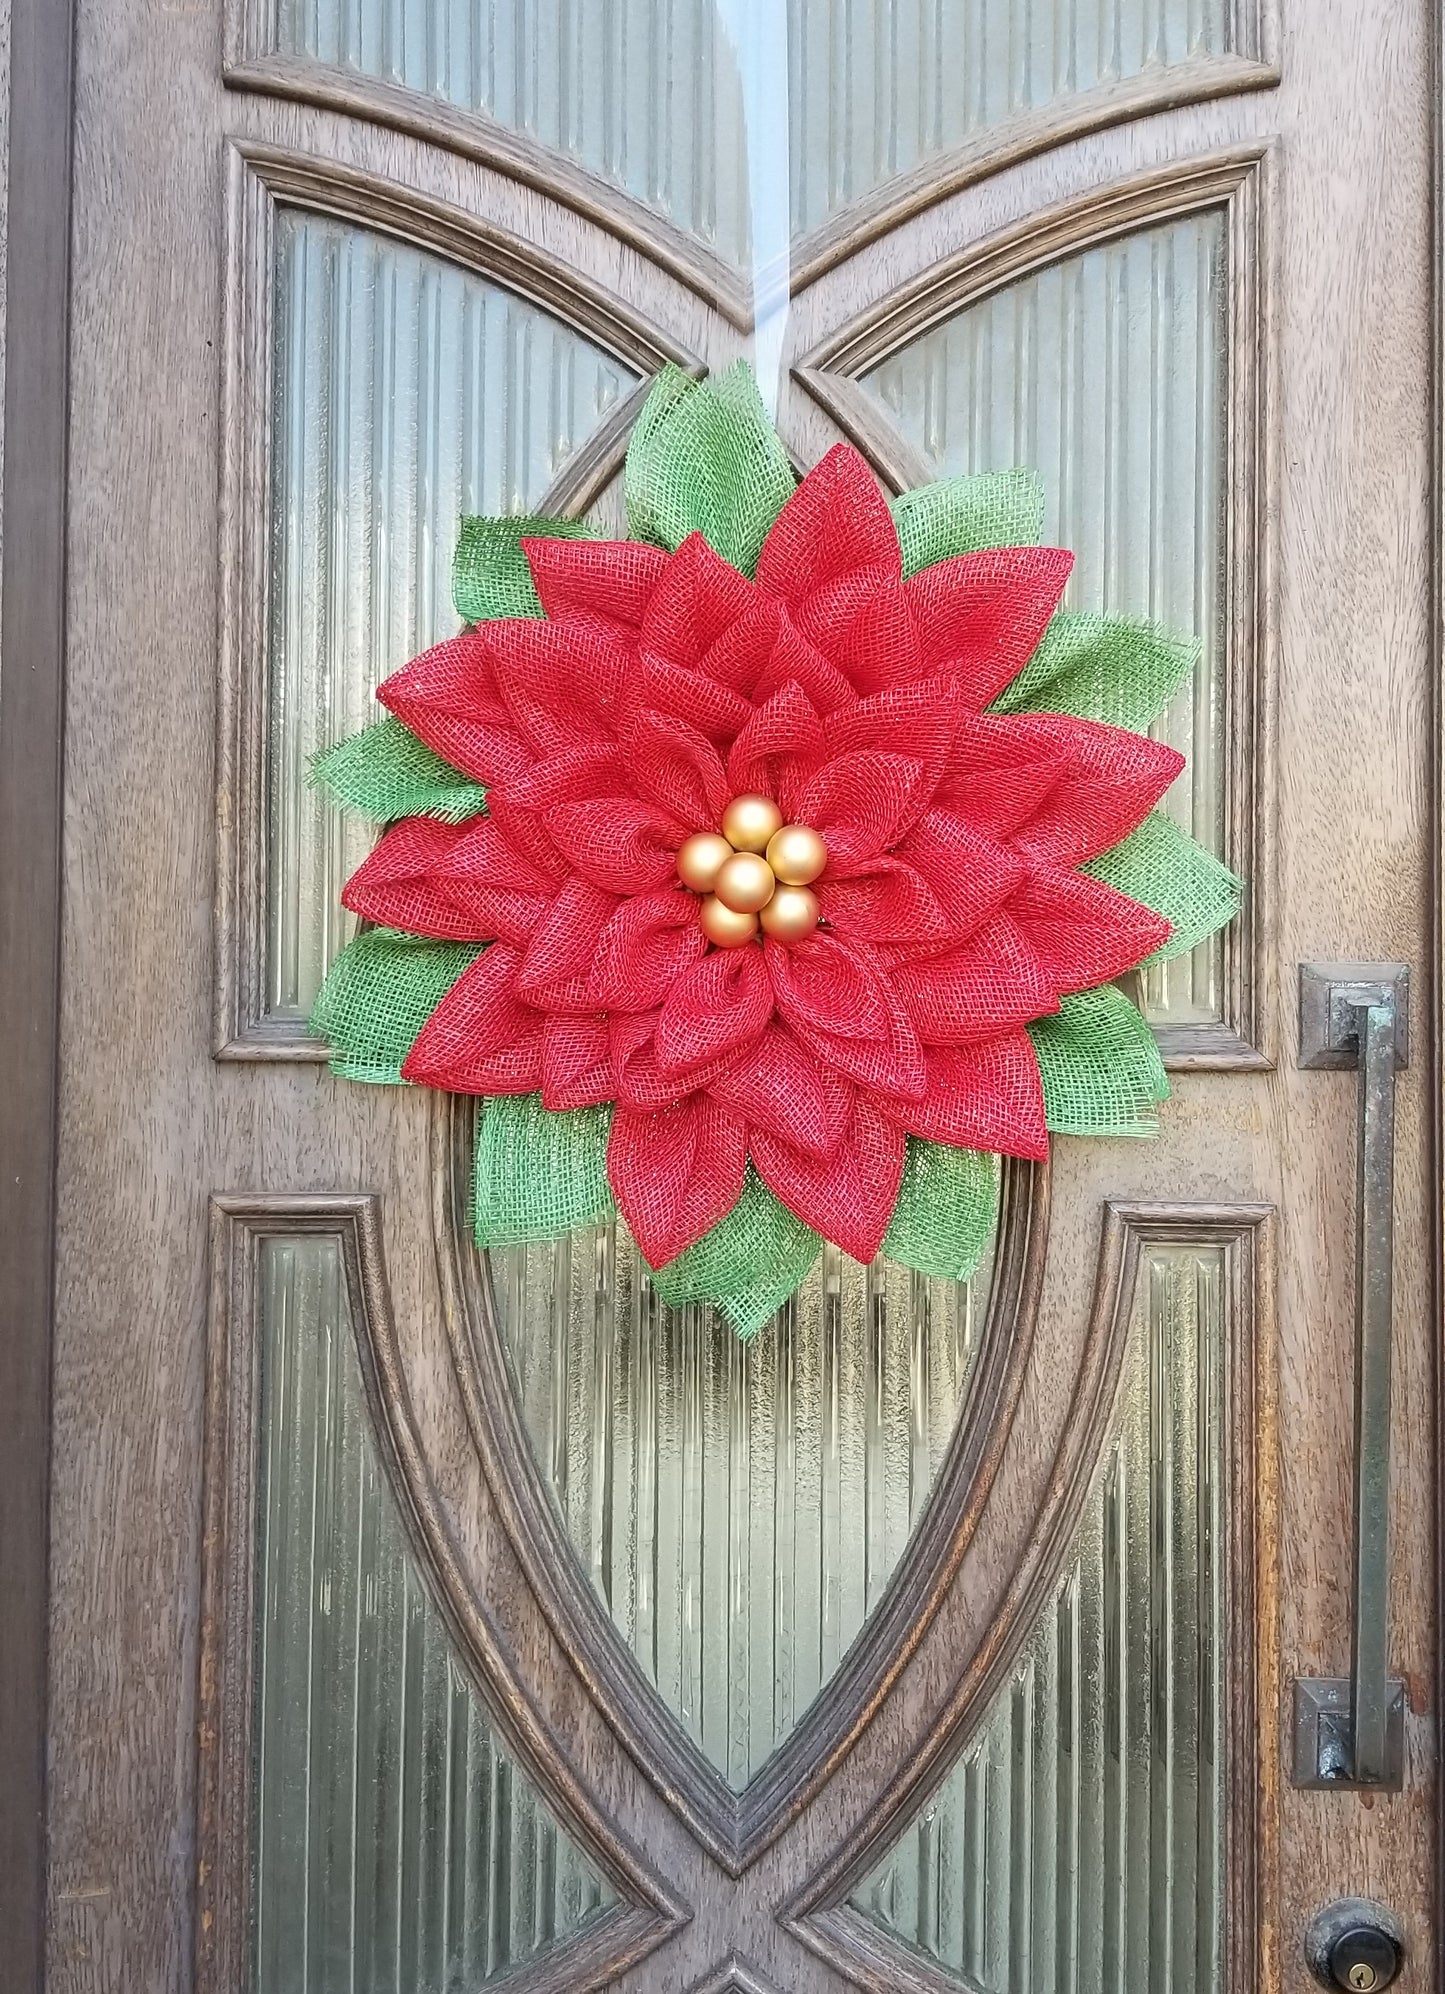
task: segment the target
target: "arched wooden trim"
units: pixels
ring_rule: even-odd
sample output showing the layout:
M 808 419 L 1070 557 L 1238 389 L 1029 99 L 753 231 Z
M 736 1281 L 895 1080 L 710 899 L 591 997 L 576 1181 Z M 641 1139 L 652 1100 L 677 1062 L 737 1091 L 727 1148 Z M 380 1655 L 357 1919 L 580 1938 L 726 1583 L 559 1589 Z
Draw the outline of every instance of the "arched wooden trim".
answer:
M 858 384 L 859 377 L 967 308 L 1052 264 L 1161 223 L 1222 207 L 1226 218 L 1228 322 L 1226 350 L 1224 701 L 1229 718 L 1223 757 L 1224 862 L 1248 883 L 1242 911 L 1224 934 L 1221 1021 L 1162 1025 L 1156 1034 L 1170 1069 L 1260 1070 L 1273 1065 L 1266 942 L 1273 859 L 1271 828 L 1273 725 L 1270 695 L 1272 544 L 1274 326 L 1270 282 L 1271 144 L 1258 141 L 1142 171 L 1004 228 L 926 270 L 829 335 L 793 366 L 793 376 L 865 455 L 891 490 L 900 491 L 930 480 L 934 474 Z
M 1044 1167 L 1009 1163 L 1000 1210 L 1000 1248 L 983 1332 L 951 1443 L 925 1510 L 882 1599 L 834 1674 L 795 1728 L 740 1795 L 696 1748 L 621 1639 L 601 1598 L 582 1569 L 538 1465 L 517 1404 L 485 1256 L 472 1247 L 467 1213 L 473 1145 L 473 1103 L 438 1094 L 434 1108 L 432 1176 L 438 1258 L 444 1307 L 466 1414 L 487 1479 L 522 1570 L 554 1634 L 617 1735 L 662 1796 L 727 1872 L 738 1877 L 788 1828 L 852 1748 L 923 1639 L 975 1533 L 1008 1441 L 1032 1341 L 1047 1239 L 1048 1179 Z
M 736 329 L 747 334 L 754 327 L 752 278 L 669 218 L 580 164 L 483 112 L 358 71 L 305 57 L 268 53 L 262 23 L 241 0 L 230 24 L 225 80 L 229 87 L 304 102 L 397 130 L 481 163 L 542 193 L 623 241 L 712 306 Z M 930 207 L 973 185 L 1066 143 L 1158 113 L 1278 86 L 1279 65 L 1256 57 L 1261 39 L 1250 0 L 1233 9 L 1234 53 L 1204 55 L 1099 85 L 1013 116 L 885 181 L 792 242 L 789 291 L 795 297 L 852 255 Z
M 781 1994 L 781 1990 L 744 1957 L 733 1952 L 687 1989 L 686 1994 Z
M 539 510 L 580 514 L 615 474 L 650 379 L 668 361 L 698 375 L 702 363 L 574 268 L 495 225 L 386 179 L 304 152 L 247 141 L 229 148 L 227 304 L 223 384 L 217 798 L 214 1055 L 223 1060 L 324 1062 L 327 1048 L 308 1036 L 301 1020 L 267 1018 L 264 1006 L 269 826 L 267 795 L 269 743 L 267 650 L 270 582 L 271 423 L 274 216 L 278 205 L 328 215 L 394 238 L 504 287 L 546 311 L 642 376 L 636 388 L 572 457 L 539 501 Z
M 795 296 L 863 248 L 937 203 L 998 173 L 1069 142 L 1155 114 L 1234 95 L 1276 88 L 1281 79 L 1278 66 L 1237 55 L 1203 56 L 1136 76 L 1113 81 L 1017 116 L 979 132 L 957 148 L 922 160 L 910 171 L 880 184 L 793 244 L 792 292 Z
M 1224 1928 L 1228 1986 L 1247 1986 L 1257 1975 L 1256 1935 L 1278 1772 L 1277 1664 L 1269 1631 L 1273 1618 L 1270 1542 L 1273 1464 L 1267 1323 L 1269 1274 L 1264 1233 L 1274 1211 L 1269 1205 L 1110 1201 L 1105 1207 L 1085 1361 L 1051 1478 L 1049 1500 L 1027 1558 L 1014 1575 L 1007 1602 L 888 1801 L 839 1849 L 779 1917 L 785 1929 L 868 1994 L 954 1994 L 971 1985 L 893 1939 L 847 1904 L 847 1894 L 900 1836 L 976 1733 L 1062 1576 L 1106 1445 L 1117 1424 L 1117 1401 L 1135 1301 L 1141 1250 L 1152 1242 L 1219 1247 L 1227 1263 L 1225 1336 L 1227 1537 L 1224 1619 L 1227 1745 Z
M 508 1977 L 509 1994 L 577 1994 L 604 1987 L 683 1927 L 689 1906 L 597 1812 L 570 1763 L 564 1742 L 553 1736 L 513 1671 L 508 1643 L 465 1578 L 423 1454 L 400 1358 L 382 1244 L 380 1199 L 369 1194 L 234 1195 L 212 1198 L 199 1721 L 199 1853 L 196 1936 L 197 1994 L 232 1994 L 249 1983 L 253 1739 L 255 1530 L 259 1368 L 258 1287 L 260 1245 L 267 1237 L 334 1237 L 341 1254 L 349 1311 L 373 1438 L 416 1563 L 451 1638 L 455 1657 L 545 1804 L 627 1900 Z
M 751 287 L 733 266 L 664 215 L 553 150 L 485 115 L 388 81 L 301 57 L 256 54 L 228 62 L 224 78 L 229 87 L 298 101 L 372 122 L 433 144 L 484 165 L 548 197 L 629 246 L 717 310 L 735 328 L 746 333 L 752 326 Z

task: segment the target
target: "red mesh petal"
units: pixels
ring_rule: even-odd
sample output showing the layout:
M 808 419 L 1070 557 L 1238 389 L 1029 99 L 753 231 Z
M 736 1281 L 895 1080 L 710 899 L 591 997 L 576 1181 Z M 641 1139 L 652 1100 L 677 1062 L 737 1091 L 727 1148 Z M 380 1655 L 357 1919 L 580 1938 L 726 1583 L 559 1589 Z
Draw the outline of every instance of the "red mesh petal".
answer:
M 686 829 L 650 804 L 629 797 L 558 805 L 545 813 L 545 826 L 553 841 L 578 872 L 606 891 L 624 895 L 650 891 L 675 880 L 677 851 Z
M 752 1131 L 765 1132 L 813 1156 L 829 1156 L 837 1147 L 851 1118 L 855 1089 L 828 1063 L 822 1061 L 786 1026 L 774 1020 L 743 1058 L 732 1062 L 710 1089 L 714 1097 L 742 1118 Z
M 869 695 L 919 677 L 922 659 L 903 587 L 894 568 L 876 565 L 857 569 L 827 582 L 789 612 L 803 636 L 843 673 L 859 694 Z
M 545 913 L 556 886 L 517 849 L 501 825 L 490 816 L 471 823 L 438 867 L 439 881 L 450 898 L 466 911 L 478 930 L 513 944 L 524 944 Z
M 820 715 L 853 705 L 858 695 L 846 674 L 803 636 L 787 617 L 781 619 L 771 651 L 758 674 L 751 696 L 760 707 L 786 686 L 797 685 Z
M 595 1016 L 553 1016 L 546 1019 L 543 1036 L 541 1092 L 544 1108 L 559 1111 L 602 1104 L 614 1098 L 609 1031 L 605 1020 Z
M 831 714 L 824 728 L 828 759 L 856 751 L 884 752 L 902 756 L 921 764 L 935 784 L 947 766 L 956 731 L 967 714 L 957 682 L 949 677 L 929 677 L 862 699 Z
M 401 1069 L 405 1080 L 462 1093 L 513 1094 L 535 1092 L 541 1085 L 543 1015 L 517 999 L 514 980 L 521 956 L 516 950 L 499 942 L 484 950 L 443 999 L 422 1030 Z
M 614 1013 L 608 1018 L 615 1098 L 624 1106 L 640 1109 L 664 1107 L 710 1086 L 730 1064 L 732 1054 L 683 1077 L 663 1074 L 658 1067 L 655 1048 L 655 1033 L 660 1011 L 645 1013 Z
M 897 848 L 895 858 L 905 861 L 927 881 L 945 915 L 953 936 L 961 941 L 1006 902 L 1025 874 L 1023 862 L 1011 847 L 949 811 L 930 809 Z
M 1033 717 L 982 715 L 961 721 L 933 799 L 935 807 L 950 809 L 996 837 L 1006 837 L 1037 812 L 1047 796 L 1074 766 L 1074 747 L 1047 728 L 1036 729 Z
M 859 453 L 847 444 L 838 444 L 806 476 L 778 515 L 763 544 L 756 572 L 758 585 L 795 609 L 836 579 L 866 566 L 896 577 L 901 574 L 901 558 L 896 531 L 886 502 L 874 476 Z
M 746 1138 L 742 1123 L 704 1094 L 666 1109 L 644 1114 L 620 1107 L 614 1115 L 608 1153 L 608 1175 L 620 1209 L 647 1262 L 655 1268 L 665 1265 L 729 1212 L 742 1192 L 746 1163 Z
M 800 686 L 793 682 L 782 688 L 752 714 L 733 744 L 728 757 L 727 778 L 730 794 L 758 793 L 775 798 L 786 819 L 799 807 L 803 787 L 825 758 L 822 721 Z
M 1058 992 L 1065 994 L 1085 990 L 1134 968 L 1168 940 L 1173 930 L 1168 920 L 1086 874 L 1057 872 L 1037 875 L 1020 888 L 1007 906 Z
M 597 1007 L 617 1011 L 651 1011 L 658 1007 L 679 976 L 705 953 L 708 944 L 699 924 L 697 897 L 680 889 L 665 889 L 624 900 L 609 922 L 600 939 L 588 992 Z
M 403 819 L 388 830 L 342 889 L 342 904 L 363 918 L 391 928 L 423 936 L 461 940 L 491 940 L 498 930 L 479 909 L 456 897 L 440 874 L 454 850 L 472 834 L 473 824 L 451 825 L 420 817 Z
M 747 698 L 700 669 L 694 670 L 654 657 L 644 651 L 640 654 L 628 705 L 629 714 L 650 707 L 690 724 L 717 745 L 729 744 L 746 722 L 752 710 Z
M 939 957 L 893 966 L 892 983 L 925 1046 L 966 1044 L 990 1039 L 1003 1030 L 1058 1009 L 1054 984 L 1015 922 L 1007 914 L 994 917 L 965 946 Z
M 488 805 L 494 814 L 499 804 L 535 812 L 556 803 L 631 794 L 626 750 L 615 745 L 578 748 L 534 762 L 530 768 L 493 786 L 488 792 Z
M 700 532 L 689 534 L 664 569 L 650 601 L 640 631 L 640 647 L 652 658 L 691 670 L 708 670 L 707 653 L 752 609 L 755 593 L 752 583 L 715 552 Z
M 816 888 L 824 918 L 842 937 L 897 946 L 944 947 L 953 934 L 946 914 L 937 895 L 918 871 L 897 855 L 884 855 L 872 861 L 844 879 L 822 878 Z
M 676 979 L 662 1006 L 655 1033 L 655 1057 L 661 1074 L 685 1077 L 743 1050 L 761 1035 L 773 1012 L 773 984 L 759 946 L 710 951 Z
M 662 550 L 636 542 L 541 538 L 521 542 L 546 617 L 561 618 L 580 613 L 603 619 L 625 630 L 635 631 L 670 557 Z
M 918 762 L 903 756 L 859 751 L 843 755 L 824 765 L 810 780 L 797 804 L 800 819 L 820 832 L 828 846 L 828 874 L 836 876 L 853 869 L 894 845 L 925 807 L 930 787 L 925 769 Z
M 531 745 L 536 756 L 550 757 L 583 747 L 605 747 L 615 739 L 615 724 L 631 670 L 631 654 L 605 628 L 576 619 L 555 623 L 537 619 L 498 620 L 480 627 L 494 651 L 496 682 L 514 724 Z
M 1040 1160 L 1048 1155 L 1041 1077 L 1028 1031 L 1019 1028 L 978 1046 L 930 1049 L 927 1056 L 927 1091 L 920 1101 L 883 1104 L 904 1129 L 931 1140 Z
M 804 941 L 787 946 L 768 941 L 765 950 L 779 1012 L 813 1051 L 863 1086 L 905 1094 L 921 1092 L 924 1076 L 922 1053 L 911 1024 L 893 992 L 881 957 L 873 950 L 822 930 Z
M 594 1010 L 587 993 L 601 935 L 619 904 L 618 898 L 576 875 L 568 880 L 532 933 L 516 979 L 519 994 L 545 1009 Z
M 1037 811 L 1017 831 L 1015 841 L 1020 851 L 1037 864 L 1075 866 L 1111 848 L 1139 825 L 1184 767 L 1184 757 L 1174 748 L 1130 731 L 1065 716 L 1034 716 L 1038 733 L 1051 735 L 1072 749 L 1072 766 L 1050 792 Z
M 859 1095 L 847 1133 L 832 1154 L 823 1158 L 792 1146 L 759 1129 L 752 1132 L 748 1147 L 763 1181 L 794 1214 L 859 1261 L 872 1261 L 880 1248 L 897 1200 L 907 1144 L 903 1129 Z
M 538 811 L 515 803 L 507 791 L 495 789 L 488 792 L 488 813 L 493 823 L 504 836 L 509 847 L 535 874 L 550 881 L 554 890 L 565 880 L 570 870 L 568 863 L 549 834 Z
M 1015 677 L 1033 653 L 1059 601 L 1073 565 L 1073 555 L 1061 549 L 1027 548 L 991 550 L 957 556 L 928 566 L 904 585 L 917 632 L 924 671 L 945 670 L 958 678 L 975 710 L 982 708 Z
M 461 771 L 487 784 L 524 771 L 534 757 L 530 744 L 519 731 L 496 685 L 493 656 L 486 639 L 470 631 L 428 650 L 378 687 L 377 698 L 427 745 Z
M 630 779 L 636 791 L 682 823 L 688 830 L 715 829 L 732 791 L 719 754 L 707 737 L 682 719 L 645 708 L 633 716 L 626 735 Z
M 751 699 L 759 678 L 766 672 L 777 651 L 786 621 L 780 606 L 769 597 L 756 593 L 746 611 L 716 637 L 698 662 L 697 669 L 720 684 Z

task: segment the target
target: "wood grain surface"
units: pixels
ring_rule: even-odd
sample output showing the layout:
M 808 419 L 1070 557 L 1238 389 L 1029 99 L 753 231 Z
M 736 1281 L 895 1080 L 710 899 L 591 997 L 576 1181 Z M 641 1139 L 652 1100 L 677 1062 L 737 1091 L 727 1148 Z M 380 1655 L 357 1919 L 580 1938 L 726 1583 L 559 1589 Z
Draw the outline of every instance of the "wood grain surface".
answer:
M 1230 1987 L 1305 1994 L 1299 1932 L 1321 1902 L 1345 1892 L 1379 1895 L 1406 1919 L 1413 1960 L 1407 1986 L 1429 1989 L 1436 1878 L 1435 1083 L 1428 1060 L 1400 1075 L 1391 1665 L 1411 1685 L 1404 1791 L 1373 1796 L 1295 1792 L 1282 1777 L 1281 1733 L 1292 1678 L 1347 1666 L 1352 1430 L 1354 1077 L 1296 1068 L 1295 965 L 1340 956 L 1411 961 L 1426 987 L 1432 921 L 1436 565 L 1432 540 L 1431 9 L 1424 0 L 1296 0 L 1236 94 L 1118 107 L 1118 115 L 940 176 L 883 217 L 856 216 L 793 299 L 786 361 L 811 367 L 784 391 L 781 426 L 800 462 L 812 461 L 841 433 L 815 358 L 1004 244 L 1025 245 L 1064 213 L 1082 234 L 1106 228 L 1124 189 L 1254 161 L 1231 194 L 1260 188 L 1236 265 L 1235 353 L 1250 342 L 1251 397 L 1232 402 L 1230 584 L 1251 697 L 1231 711 L 1236 807 L 1258 913 L 1243 942 L 1239 1034 L 1274 1062 L 1181 1071 L 1157 1142 L 1059 1141 L 1050 1171 L 1050 1245 L 999 1454 L 957 1554 L 932 1567 L 922 1624 L 895 1632 L 858 1708 L 823 1713 L 816 1761 L 764 1817 L 768 1834 L 725 1848 L 665 1767 L 620 1721 L 596 1653 L 541 1595 L 497 1423 L 479 1418 L 439 1267 L 431 1106 L 420 1093 L 349 1086 L 297 1058 L 213 1058 L 217 969 L 240 990 L 247 974 L 233 869 L 260 879 L 254 821 L 236 808 L 235 734 L 218 716 L 256 715 L 264 690 L 249 573 L 233 540 L 238 507 L 261 533 L 269 498 L 254 424 L 235 426 L 224 384 L 262 364 L 226 238 L 240 158 L 304 176 L 314 198 L 389 203 L 390 225 L 465 257 L 498 244 L 551 310 L 716 367 L 736 356 L 741 315 L 651 219 L 521 170 L 458 133 L 427 99 L 404 107 L 224 74 L 221 2 L 138 10 L 128 0 L 79 0 L 75 120 L 68 623 L 51 1535 L 50 1994 L 236 1994 L 205 1943 L 197 1953 L 207 1337 L 245 1335 L 245 1288 L 217 1265 L 212 1213 L 228 1256 L 280 1198 L 364 1227 L 389 1305 L 365 1310 L 375 1417 L 424 1572 L 502 1736 L 620 1892 L 623 1909 L 573 1984 L 672 1994 L 672 1989 L 777 1990 L 778 1994 L 911 1984 L 889 1945 L 838 1908 L 880 1844 L 943 1774 L 1027 1628 L 1107 1435 L 1129 1232 L 1160 1207 L 1235 1226 L 1240 1346 L 1230 1418 L 1249 1437 L 1233 1512 L 1233 1679 L 1254 1723 L 1233 1740 Z M 588 504 L 611 475 L 615 434 L 588 465 L 576 502 Z M 242 1861 L 244 1838 L 211 1836 L 222 1861 Z M 8 631 L 13 511 L 4 537 Z
M 0 1458 L 0 1939 L 7 1981 L 17 1994 L 39 1994 L 44 1953 L 47 1660 L 47 1510 L 49 1486 L 61 856 L 60 802 L 65 623 L 65 551 L 72 20 L 70 7 L 36 0 L 0 0 L 0 161 L 6 220 L 0 263 L 5 299 L 3 455 L 0 514 L 5 524 L 0 562 L 0 1004 L 11 1035 L 0 1103 L 0 1394 L 7 1423 Z

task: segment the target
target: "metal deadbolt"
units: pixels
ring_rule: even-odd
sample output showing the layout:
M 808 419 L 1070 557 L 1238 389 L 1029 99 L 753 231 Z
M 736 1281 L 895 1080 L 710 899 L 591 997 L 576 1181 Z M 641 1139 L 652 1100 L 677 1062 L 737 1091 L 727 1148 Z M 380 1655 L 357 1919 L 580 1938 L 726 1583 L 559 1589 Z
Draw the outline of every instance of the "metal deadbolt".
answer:
M 1347 1990 L 1347 1994 L 1379 1994 L 1396 1980 L 1405 1956 L 1400 1926 L 1392 1914 L 1382 1906 L 1360 1899 L 1345 1899 L 1326 1908 L 1312 1922 L 1306 1937 L 1306 1956 L 1316 1978 L 1327 1987 Z

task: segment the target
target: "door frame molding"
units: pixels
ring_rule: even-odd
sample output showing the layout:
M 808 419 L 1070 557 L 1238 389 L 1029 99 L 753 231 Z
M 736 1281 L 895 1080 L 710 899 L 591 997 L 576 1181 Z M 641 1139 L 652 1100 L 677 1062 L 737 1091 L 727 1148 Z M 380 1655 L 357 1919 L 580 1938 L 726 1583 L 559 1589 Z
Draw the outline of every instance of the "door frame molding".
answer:
M 0 1457 L 0 1597 L 5 1601 L 6 1633 L 0 1648 L 0 1922 L 10 1987 L 18 1994 L 39 1994 L 44 1978 L 46 1881 L 45 1776 L 51 1360 L 54 1304 L 68 411 L 74 0 L 12 0 L 10 28 L 4 444 L 0 499 L 6 524 L 0 570 L 0 883 L 0 1005 L 15 1053 L 0 1092 L 0 1239 L 0 1402 L 5 1406 L 6 1434 Z
M 1430 1243 L 1430 1290 L 1435 1333 L 1433 1347 L 1435 1550 L 1434 1599 L 1437 1656 L 1433 1698 L 1436 1715 L 1434 1957 L 1435 1986 L 1445 1989 L 1445 1781 L 1442 1777 L 1439 1713 L 1445 1708 L 1445 1645 L 1440 1636 L 1445 1607 L 1445 1322 L 1445 1072 L 1445 433 L 1445 96 L 1445 7 L 1431 6 L 1430 43 L 1432 123 L 1430 138 L 1431 247 L 1429 420 L 1430 614 L 1431 671 L 1430 676 L 1428 823 L 1430 866 L 1428 950 L 1432 992 L 1426 1012 L 1428 1042 L 1429 1199 L 1433 1237 Z

